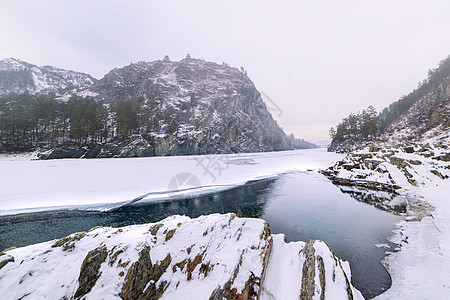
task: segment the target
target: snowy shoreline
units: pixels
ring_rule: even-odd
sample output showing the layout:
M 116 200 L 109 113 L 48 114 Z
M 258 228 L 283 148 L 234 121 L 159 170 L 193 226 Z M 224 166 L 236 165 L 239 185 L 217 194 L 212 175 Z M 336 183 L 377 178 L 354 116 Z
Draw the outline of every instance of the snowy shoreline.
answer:
M 381 184 L 392 187 L 406 201 L 408 217 L 398 223 L 391 241 L 400 245 L 400 249 L 395 249 L 395 252 L 388 251 L 384 263 L 392 278 L 392 287 L 384 293 L 375 298 L 380 299 L 445 299 L 450 293 L 450 276 L 447 272 L 450 268 L 450 202 L 448 198 L 450 191 L 450 165 L 446 158 L 448 154 L 447 147 L 434 147 L 428 141 L 424 143 L 400 147 L 384 145 L 377 147 L 367 147 L 350 153 L 342 160 L 326 171 L 327 175 L 351 182 L 355 181 L 357 186 L 361 182 Z

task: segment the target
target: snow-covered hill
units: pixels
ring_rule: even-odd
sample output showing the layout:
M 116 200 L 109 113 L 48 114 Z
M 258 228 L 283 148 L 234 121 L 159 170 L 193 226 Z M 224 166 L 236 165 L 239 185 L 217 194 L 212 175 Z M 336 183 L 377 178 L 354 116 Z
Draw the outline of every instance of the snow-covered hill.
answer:
M 431 72 L 428 79 L 421 85 L 424 86 L 415 91 L 410 96 L 418 93 L 417 99 L 409 108 L 398 117 L 387 125 L 386 132 L 382 138 L 392 143 L 407 143 L 413 141 L 420 141 L 433 135 L 450 134 L 450 55 L 447 59 L 441 62 L 439 68 Z M 420 89 L 424 90 L 421 95 L 419 93 Z
M 438 68 L 429 72 L 429 76 L 417 89 L 393 103 L 380 114 L 379 119 L 385 127 L 385 132 L 376 139 L 369 141 L 362 141 L 351 137 L 333 145 L 335 151 L 344 150 L 351 151 L 346 157 L 324 172 L 336 184 L 343 185 L 360 193 L 368 193 L 360 187 L 378 190 L 370 193 L 394 192 L 393 200 L 383 204 L 392 207 L 399 205 L 406 206 L 407 219 L 400 222 L 392 240 L 401 246 L 398 252 L 391 254 L 384 262 L 392 277 L 392 287 L 386 292 L 376 298 L 383 299 L 446 299 L 450 293 L 450 278 L 448 270 L 450 269 L 450 202 L 448 196 L 450 192 L 450 56 L 440 63 Z
M 0 95 L 11 93 L 21 94 L 27 92 L 31 94 L 37 94 L 35 93 L 45 94 L 51 92 L 56 92 L 67 89 L 90 85 L 96 81 L 93 77 L 87 74 L 79 72 L 57 68 L 52 66 L 44 66 L 40 67 L 14 58 L 7 58 L 0 61 Z
M 362 136 L 358 134 L 358 130 L 364 127 L 363 118 L 356 121 L 354 113 L 346 118 L 345 134 L 336 134 L 329 148 L 330 151 L 347 152 L 375 143 L 384 142 L 385 144 L 406 146 L 411 143 L 420 143 L 431 138 L 439 136 L 444 143 L 450 134 L 450 56 L 439 63 L 439 67 L 429 71 L 428 76 L 424 81 L 420 83 L 418 88 L 387 107 L 379 114 L 374 125 L 380 129 L 374 135 L 368 136 Z M 344 124 L 344 120 L 338 127 L 338 128 Z M 349 122 L 354 119 L 356 122 Z
M 363 299 L 360 293 L 351 284 L 350 264 L 335 257 L 323 242 L 317 241 L 286 243 L 281 235 L 271 235 L 269 225 L 261 219 L 238 218 L 233 214 L 220 215 L 216 214 L 193 219 L 183 216 L 173 216 L 157 223 L 116 228 L 94 228 L 87 232 L 76 233 L 61 239 L 11 250 L 0 253 L 0 293 L 4 299 L 167 299 L 314 299 Z

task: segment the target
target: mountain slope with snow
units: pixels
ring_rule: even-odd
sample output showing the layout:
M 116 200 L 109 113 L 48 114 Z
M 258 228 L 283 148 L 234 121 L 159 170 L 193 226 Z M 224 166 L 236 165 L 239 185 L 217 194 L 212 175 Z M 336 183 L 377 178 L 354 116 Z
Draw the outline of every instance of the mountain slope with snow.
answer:
M 0 132 L 0 151 L 20 151 L 55 150 L 39 157 L 44 159 L 57 158 L 77 158 L 89 153 L 84 157 L 123 157 L 254 152 L 287 150 L 302 147 L 297 140 L 290 141 L 269 112 L 254 84 L 244 72 L 224 64 L 218 64 L 188 57 L 180 61 L 161 60 L 150 62 L 140 62 L 112 70 L 98 81 L 86 74 L 64 70 L 48 66 L 40 67 L 12 58 L 0 60 L 0 94 L 17 93 L 43 94 L 55 92 L 57 96 L 48 96 L 49 100 L 59 105 L 48 105 L 47 115 L 33 118 L 31 123 L 19 122 L 16 129 L 8 119 L 27 119 L 29 114 L 35 115 L 39 113 L 39 99 L 32 97 L 4 95 L 0 102 L 0 112 L 4 117 L 0 121 L 5 129 Z M 45 127 L 39 122 L 38 118 L 45 118 Z M 84 105 L 93 99 L 97 104 Z M 22 132 L 18 138 L 14 133 L 18 130 Z M 35 112 L 26 107 L 36 107 Z
M 358 115 L 351 114 L 338 125 L 336 132 L 329 148 L 330 151 L 347 152 L 369 145 L 375 142 L 384 142 L 390 145 L 407 145 L 410 143 L 420 143 L 425 140 L 435 137 L 441 137 L 444 142 L 450 135 L 450 56 L 439 63 L 439 67 L 429 71 L 428 76 L 424 81 L 419 84 L 418 88 L 387 107 L 375 118 L 373 123 L 369 124 L 364 124 L 365 120 Z M 371 135 L 360 135 L 364 128 L 369 125 L 375 129 Z
M 44 66 L 40 67 L 14 58 L 7 58 L 0 61 L 0 95 L 3 95 L 13 93 L 21 94 L 27 92 L 31 94 L 44 94 L 52 92 L 56 92 L 67 89 L 90 85 L 97 81 L 93 77 L 87 74 L 79 72 L 57 68 L 52 66 Z
M 410 101 L 410 107 L 387 124 L 385 135 L 381 138 L 392 143 L 407 143 L 413 141 L 419 141 L 424 138 L 429 138 L 430 134 L 435 135 L 450 134 L 450 56 L 441 62 L 438 68 L 430 72 L 428 77 L 417 90 L 387 108 L 381 117 L 390 120 L 395 115 L 398 110 L 398 106 L 407 106 L 407 102 Z
M 186 154 L 251 152 L 293 149 L 285 134 L 272 117 L 252 81 L 241 71 L 224 64 L 221 65 L 198 59 L 186 58 L 180 61 L 161 60 L 150 62 L 139 62 L 111 71 L 96 83 L 76 93 L 96 94 L 97 98 L 109 103 L 127 100 L 139 103 L 143 113 L 149 116 L 146 126 L 146 134 L 142 135 L 141 143 L 147 141 L 151 146 L 146 147 L 153 149 L 156 155 L 160 153 L 175 155 Z

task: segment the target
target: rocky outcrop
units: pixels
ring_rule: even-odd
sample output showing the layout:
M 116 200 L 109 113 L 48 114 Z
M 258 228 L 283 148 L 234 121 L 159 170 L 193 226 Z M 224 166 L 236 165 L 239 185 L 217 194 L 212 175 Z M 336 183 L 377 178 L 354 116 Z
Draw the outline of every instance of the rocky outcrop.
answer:
M 273 235 L 273 247 L 266 273 L 265 279 L 262 285 L 262 291 L 260 299 L 266 300 L 273 299 L 300 299 L 304 300 L 315 299 L 363 299 L 362 294 L 351 285 L 351 274 L 348 262 L 343 261 L 335 256 L 324 242 L 312 240 L 306 242 L 294 242 L 286 243 L 284 234 Z
M 388 176 L 387 182 L 383 182 L 372 180 L 368 180 L 369 175 L 377 173 L 384 174 L 388 172 L 383 164 L 384 160 L 379 158 L 375 152 L 377 152 L 379 148 L 371 145 L 366 152 L 360 151 L 361 152 L 355 151 L 350 153 L 342 160 L 338 162 L 333 166 L 321 172 L 326 176 L 336 185 L 349 186 L 355 186 L 369 189 L 394 193 L 401 188 Z M 392 154 L 388 153 L 385 157 L 392 159 Z
M 319 294 L 322 299 L 335 299 L 326 289 L 329 285 L 334 292 L 339 291 L 343 296 L 350 292 L 356 300 L 361 298 L 359 292 L 350 285 L 350 270 L 347 263 L 335 258 L 324 243 L 316 241 L 294 243 L 295 252 L 285 250 L 286 243 L 280 240 L 280 235 L 271 236 L 268 224 L 262 219 L 237 218 L 234 214 L 220 215 L 216 214 L 192 219 L 182 216 L 172 216 L 158 223 L 117 228 L 94 228 L 88 232 L 78 233 L 58 240 L 11 250 L 0 256 L 3 265 L 0 269 L 0 292 L 3 299 L 38 298 L 44 295 L 49 299 L 234 299 L 264 299 L 270 293 L 277 293 L 270 284 L 280 271 L 287 276 L 305 275 L 298 278 L 295 289 L 298 293 L 295 298 L 308 299 L 300 295 L 300 290 L 305 290 L 311 296 Z M 283 253 L 285 259 L 298 259 L 298 270 L 290 274 L 290 269 L 277 263 Z M 315 284 L 314 273 L 319 274 L 319 280 Z
M 8 255 L 15 258 L 17 262 L 10 262 L 0 272 L 0 288 L 3 299 L 17 299 L 26 295 L 38 297 L 40 291 L 38 287 L 42 285 L 55 292 L 47 296 L 54 299 L 73 298 L 101 299 L 109 295 L 113 298 L 130 299 L 151 299 L 168 298 L 205 299 L 222 295 L 228 299 L 255 299 L 259 293 L 266 261 L 271 249 L 271 239 L 269 227 L 262 219 L 237 219 L 234 214 L 205 216 L 195 219 L 178 216 L 170 217 L 156 224 L 130 226 L 122 228 L 98 228 L 86 233 L 78 233 L 62 239 L 37 246 L 30 246 L 8 251 Z
M 77 300 L 89 293 L 92 289 L 100 276 L 99 270 L 102 264 L 105 260 L 107 256 L 107 251 L 106 247 L 102 246 L 93 250 L 88 253 L 83 262 L 80 268 L 80 274 L 78 280 L 78 288 L 74 296 Z
M 0 252 L 0 269 L 1 269 L 7 264 L 11 262 L 15 262 L 14 257 L 10 256 L 11 255 L 7 255 L 3 252 Z
M 68 147 L 64 148 L 59 148 L 50 150 L 42 153 L 38 153 L 38 158 L 43 160 L 52 159 L 74 158 L 80 158 L 86 153 L 86 149 L 85 149 L 81 147 Z
M 322 171 L 333 183 L 341 187 L 341 191 L 348 194 L 357 200 L 373 205 L 378 208 L 401 214 L 407 213 L 414 220 L 418 215 L 422 216 L 433 210 L 425 204 L 418 205 L 415 198 L 404 193 L 407 189 L 430 186 L 439 186 L 440 182 L 450 179 L 450 164 L 441 158 L 450 154 L 447 146 L 438 139 L 439 143 L 412 143 L 408 146 L 401 146 L 393 147 L 382 143 L 363 148 L 357 151 L 350 152 L 345 158 L 326 170 Z M 377 191 L 376 197 L 370 192 Z
M 139 103 L 144 113 L 149 115 L 146 133 L 132 139 L 115 151 L 102 151 L 100 157 L 115 156 L 141 156 L 178 155 L 286 150 L 294 147 L 269 113 L 258 91 L 251 80 L 241 71 L 235 68 L 197 59 L 187 58 L 180 61 L 161 60 L 150 62 L 140 62 L 112 70 L 96 83 L 76 92 L 81 93 L 95 94 L 97 99 L 113 104 L 120 100 L 127 100 Z

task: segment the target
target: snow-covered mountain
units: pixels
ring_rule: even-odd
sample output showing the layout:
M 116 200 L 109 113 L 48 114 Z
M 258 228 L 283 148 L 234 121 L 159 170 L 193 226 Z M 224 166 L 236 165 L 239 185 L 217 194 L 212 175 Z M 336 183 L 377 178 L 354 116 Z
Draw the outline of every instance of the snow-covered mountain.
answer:
M 111 71 L 96 83 L 84 89 L 78 90 L 76 93 L 97 95 L 97 99 L 110 103 L 126 100 L 138 102 L 145 113 L 149 115 L 149 130 L 139 143 L 147 141 L 156 154 L 187 154 L 249 152 L 284 150 L 291 148 L 284 132 L 272 118 L 253 83 L 243 72 L 235 68 L 197 59 L 187 58 L 180 61 L 161 60 L 150 62 L 138 62 Z
M 27 92 L 31 94 L 43 94 L 51 92 L 57 92 L 66 89 L 71 89 L 77 87 L 86 86 L 94 83 L 96 79 L 89 75 L 84 73 L 62 69 L 51 66 L 44 66 L 40 67 L 14 58 L 7 58 L 0 61 L 0 95 L 11 93 L 15 93 L 19 94 Z
M 54 118 L 45 122 L 63 124 L 64 129 L 57 132 L 50 132 L 54 127 L 39 128 L 39 121 L 20 130 L 25 132 L 24 141 L 20 142 L 13 135 L 15 131 L 6 129 L 2 144 L 0 134 L 0 151 L 14 151 L 35 150 L 43 145 L 51 149 L 67 147 L 40 158 L 80 157 L 89 151 L 88 157 L 119 157 L 231 153 L 287 150 L 295 147 L 272 117 L 253 83 L 244 72 L 230 66 L 188 57 L 180 61 L 171 61 L 167 58 L 158 61 L 133 63 L 121 68 L 115 68 L 98 81 L 89 75 L 48 66 L 40 67 L 15 59 L 5 59 L 0 62 L 0 94 L 17 93 L 43 94 L 56 91 L 54 100 L 62 103 L 46 115 Z M 36 112 L 27 111 L 22 114 L 39 115 L 38 99 L 24 99 L 11 97 L 3 101 L 4 114 L 7 119 L 15 101 L 21 103 L 14 107 L 36 107 Z M 100 105 L 82 105 L 83 97 L 94 98 Z M 61 111 L 67 111 L 69 115 L 64 115 Z M 38 137 L 32 132 L 39 132 Z
M 0 93 L 39 93 L 58 92 L 54 100 L 71 107 L 48 113 L 55 118 L 46 122 L 56 123 L 61 122 L 68 126 L 61 132 L 42 132 L 52 130 L 51 127 L 28 129 L 34 126 L 30 124 L 22 130 L 30 132 L 30 136 L 24 135 L 26 141 L 18 143 L 6 128 L 3 148 L 10 151 L 34 150 L 42 145 L 49 145 L 51 150 L 64 145 L 73 149 L 68 152 L 64 149 L 57 154 L 40 156 L 43 158 L 80 157 L 88 150 L 95 148 L 95 152 L 89 152 L 88 157 L 119 157 L 227 153 L 272 151 L 293 149 L 294 145 L 287 139 L 286 135 L 272 117 L 253 83 L 244 72 L 230 66 L 187 57 L 180 61 L 161 60 L 150 62 L 140 62 L 131 64 L 122 68 L 115 68 L 98 81 L 86 74 L 68 71 L 48 66 L 40 67 L 14 59 L 5 59 L 0 62 Z M 93 105 L 86 107 L 81 104 L 80 97 L 90 97 L 105 105 L 101 109 Z M 12 97 L 4 100 L 5 117 L 11 111 L 13 102 L 22 100 Z M 81 125 L 88 123 L 87 115 L 92 117 L 91 122 L 102 123 L 95 131 Z M 26 99 L 18 107 L 34 107 L 33 99 Z M 33 140 L 33 132 L 41 132 L 44 138 L 53 140 Z M 81 110 L 85 111 L 75 116 L 60 115 L 64 109 L 70 113 Z M 78 103 L 68 104 L 70 99 Z M 72 137 L 88 137 L 83 140 Z M 97 116 L 101 110 L 103 115 Z M 76 130 L 72 122 L 78 126 Z M 17 144 L 22 145 L 19 150 Z
M 332 140 L 320 140 L 318 141 L 312 142 L 320 148 L 326 148 L 330 145 L 331 141 Z

